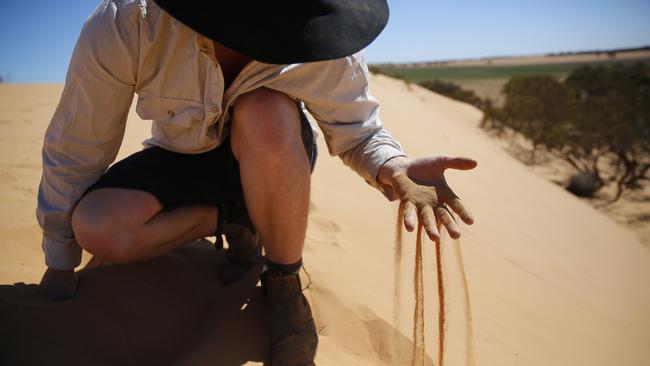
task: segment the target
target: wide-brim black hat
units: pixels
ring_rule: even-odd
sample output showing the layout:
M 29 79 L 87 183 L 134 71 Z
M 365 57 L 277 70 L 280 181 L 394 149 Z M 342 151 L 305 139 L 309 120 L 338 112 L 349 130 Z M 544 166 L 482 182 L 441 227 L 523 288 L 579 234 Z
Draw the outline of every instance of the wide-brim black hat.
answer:
M 197 32 L 229 48 L 261 62 L 277 64 L 286 64 L 318 61 L 338 58 L 350 55 L 366 47 L 376 38 L 386 25 L 388 18 L 388 8 L 386 0 L 235 0 L 226 1 L 206 0 L 155 0 L 157 4 L 175 18 Z

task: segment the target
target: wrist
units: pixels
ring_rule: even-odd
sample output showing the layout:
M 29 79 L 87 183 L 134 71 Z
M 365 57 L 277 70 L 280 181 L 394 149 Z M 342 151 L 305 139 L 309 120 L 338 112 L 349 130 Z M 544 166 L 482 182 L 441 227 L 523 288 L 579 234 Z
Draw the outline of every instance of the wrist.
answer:
M 394 178 L 399 175 L 405 174 L 407 170 L 410 163 L 411 159 L 405 156 L 395 156 L 384 163 L 379 170 L 377 177 L 378 183 L 385 186 L 393 186 Z

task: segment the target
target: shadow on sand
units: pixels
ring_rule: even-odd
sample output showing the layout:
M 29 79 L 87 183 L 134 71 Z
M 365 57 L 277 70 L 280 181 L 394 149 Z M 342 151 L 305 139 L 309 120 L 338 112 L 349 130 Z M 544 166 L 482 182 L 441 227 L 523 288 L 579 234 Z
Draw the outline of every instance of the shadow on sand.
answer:
M 259 268 L 252 270 L 240 281 L 227 287 L 220 284 L 217 278 L 217 269 L 223 259 L 223 253 L 216 253 L 208 241 L 197 241 L 172 253 L 148 262 L 126 265 L 114 265 L 81 271 L 77 297 L 63 302 L 51 302 L 38 295 L 36 284 L 0 285 L 0 364 L 5 365 L 222 365 L 241 365 L 248 361 L 267 362 L 268 338 L 262 314 L 262 293 L 258 283 Z

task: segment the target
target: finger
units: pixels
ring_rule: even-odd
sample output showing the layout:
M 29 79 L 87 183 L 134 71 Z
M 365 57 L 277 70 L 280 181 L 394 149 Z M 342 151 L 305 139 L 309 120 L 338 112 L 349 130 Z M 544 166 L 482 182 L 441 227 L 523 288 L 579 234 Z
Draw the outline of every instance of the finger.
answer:
M 412 232 L 415 228 L 416 223 L 417 219 L 416 208 L 414 204 L 409 201 L 404 203 L 403 218 L 405 227 L 408 232 Z
M 451 189 L 444 181 L 441 185 L 436 188 L 438 192 L 440 198 L 442 202 L 450 206 L 453 211 L 457 213 L 460 217 L 462 221 L 469 225 L 473 224 L 474 221 L 473 216 L 467 208 L 465 207 L 460 199 Z
M 435 216 L 445 227 L 453 239 L 458 239 L 461 234 L 459 229 L 456 223 L 446 208 L 442 206 L 435 207 Z
M 421 209 L 420 214 L 420 222 L 423 224 L 429 238 L 433 241 L 440 241 L 440 235 L 437 228 L 436 223 L 436 219 L 435 215 L 431 206 L 426 206 Z
M 464 207 L 461 200 L 459 198 L 455 198 L 448 203 L 452 210 L 458 214 L 462 221 L 469 225 L 473 224 L 474 223 L 474 219 L 472 214 L 470 213 L 468 209 Z
M 474 168 L 477 166 L 477 162 L 473 159 L 461 157 L 448 157 L 442 160 L 441 165 L 442 169 L 448 169 L 469 170 Z

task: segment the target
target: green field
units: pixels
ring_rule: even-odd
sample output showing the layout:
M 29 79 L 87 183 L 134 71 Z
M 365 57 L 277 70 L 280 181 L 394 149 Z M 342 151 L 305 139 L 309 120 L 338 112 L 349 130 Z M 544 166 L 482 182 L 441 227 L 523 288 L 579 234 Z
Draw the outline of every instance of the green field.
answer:
M 370 69 L 379 69 L 381 73 L 415 83 L 436 79 L 454 83 L 465 89 L 474 91 L 479 97 L 491 99 L 496 105 L 501 105 L 503 101 L 502 88 L 511 77 L 525 75 L 549 75 L 561 78 L 568 76 L 575 69 L 582 66 L 606 66 L 618 63 L 650 62 L 648 58 L 637 60 L 619 60 L 565 63 L 556 63 L 520 65 L 449 66 L 416 67 L 396 64 L 392 65 L 373 65 Z
M 551 75 L 559 77 L 565 76 L 578 67 L 588 65 L 608 65 L 627 61 L 602 61 L 600 62 L 591 62 L 548 64 L 522 65 L 496 66 L 447 66 L 425 67 L 409 67 L 397 65 L 387 65 L 379 66 L 383 74 L 399 76 L 412 82 L 417 82 L 435 79 L 450 81 L 475 80 L 484 79 L 508 79 L 513 76 L 524 75 Z M 645 63 L 650 60 L 644 60 Z

